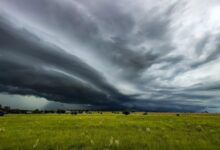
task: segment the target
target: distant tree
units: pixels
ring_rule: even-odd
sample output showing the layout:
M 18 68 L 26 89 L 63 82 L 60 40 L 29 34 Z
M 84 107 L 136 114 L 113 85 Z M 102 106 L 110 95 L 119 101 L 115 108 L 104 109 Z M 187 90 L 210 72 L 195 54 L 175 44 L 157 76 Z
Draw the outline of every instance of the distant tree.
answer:
M 48 113 L 54 113 L 54 111 L 52 110 L 46 110 L 43 112 L 47 114 Z
M 113 114 L 119 114 L 119 112 L 117 111 L 112 111 Z
M 7 113 L 9 113 L 11 108 L 8 106 L 6 106 L 2 109 Z
M 50 110 L 50 113 L 55 113 L 55 111 L 54 110 Z
M 42 112 L 46 114 L 49 113 L 51 112 L 48 110 L 45 110 Z
M 44 111 L 42 112 L 46 114 L 50 112 L 48 110 L 44 110 Z
M 7 113 L 17 114 L 20 114 L 20 110 L 18 109 L 11 109 L 10 112 Z
M 57 112 L 59 114 L 64 114 L 65 112 L 65 110 L 58 109 Z
M 144 112 L 143 115 L 148 115 L 148 112 Z
M 21 113 L 23 114 L 27 114 L 28 111 L 26 110 L 22 110 Z
M 71 114 L 73 115 L 77 115 L 79 113 L 76 111 L 72 111 Z
M 82 110 L 78 110 L 78 113 L 81 114 L 84 112 Z
M 131 113 L 128 111 L 123 111 L 122 113 L 125 115 L 129 115 Z
M 38 114 L 43 112 L 38 109 L 34 109 L 36 110 L 32 111 L 33 114 Z

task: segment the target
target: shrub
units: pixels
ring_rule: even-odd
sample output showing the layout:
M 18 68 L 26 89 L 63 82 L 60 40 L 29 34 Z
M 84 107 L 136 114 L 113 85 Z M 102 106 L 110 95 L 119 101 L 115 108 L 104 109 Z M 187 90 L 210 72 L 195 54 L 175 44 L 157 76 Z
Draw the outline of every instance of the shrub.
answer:
M 203 129 L 201 125 L 197 125 L 199 126 L 196 126 L 196 130 L 199 132 L 203 131 Z
M 128 111 L 121 112 L 125 115 L 129 115 L 131 113 L 129 111 Z
M 176 114 L 176 116 L 180 116 L 180 114 Z
M 92 111 L 86 110 L 85 113 L 88 114 L 92 114 Z
M 148 112 L 144 112 L 143 115 L 148 115 Z
M 97 113 L 102 114 L 104 114 L 100 111 Z

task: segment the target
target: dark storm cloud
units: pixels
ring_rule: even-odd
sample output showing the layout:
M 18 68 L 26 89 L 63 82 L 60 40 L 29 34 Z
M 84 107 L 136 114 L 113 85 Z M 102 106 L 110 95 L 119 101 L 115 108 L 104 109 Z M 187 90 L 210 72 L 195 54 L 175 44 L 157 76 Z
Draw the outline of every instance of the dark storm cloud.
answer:
M 0 75 L 0 88 L 2 92 L 7 92 L 15 94 L 31 94 L 44 97 L 52 100 L 61 101 L 69 103 L 89 103 L 100 104 L 114 102 L 108 95 L 110 95 L 114 97 L 121 96 L 112 86 L 108 84 L 105 80 L 97 71 L 81 61 L 79 58 L 67 53 L 60 49 L 33 36 L 32 34 L 25 30 L 19 30 L 14 28 L 3 18 L 1 18 L 0 31 L 0 44 L 1 52 L 0 67 L 2 71 Z M 76 79 L 80 78 L 82 81 Z
M 169 102 L 173 100 L 167 101 L 157 101 L 157 103 L 154 102 L 156 101 L 147 100 L 145 101 L 136 101 L 133 103 L 124 104 L 130 109 L 133 110 L 145 111 L 154 112 L 200 112 L 205 110 L 205 108 L 206 107 L 197 105 L 189 104 L 176 104 L 171 102 Z
M 89 51 L 92 51 L 103 61 L 107 60 L 113 64 L 124 70 L 129 74 L 134 73 L 140 70 L 140 71 L 149 67 L 158 56 L 160 54 L 153 54 L 150 49 L 149 52 L 138 53 L 127 45 L 133 41 L 141 39 L 141 34 L 150 34 L 148 35 L 144 35 L 144 41 L 146 36 L 149 39 L 153 39 L 158 38 L 165 34 L 169 21 L 167 20 L 163 20 L 161 16 L 147 17 L 145 22 L 140 25 L 147 29 L 143 31 L 138 31 L 135 36 L 128 35 L 131 33 L 135 25 L 135 21 L 133 17 L 129 14 L 122 11 L 122 9 L 115 4 L 107 1 L 100 2 L 100 7 L 95 6 L 95 5 L 88 1 L 83 1 L 78 3 L 89 3 L 88 8 L 82 9 L 73 4 L 63 3 L 55 1 L 46 1 L 42 0 L 34 2 L 32 2 L 25 0 L 17 7 L 26 13 L 29 11 L 34 12 L 27 17 L 33 17 L 33 22 L 39 22 L 44 25 L 53 29 L 53 30 L 70 38 L 72 38 L 90 47 Z M 112 40 L 103 39 L 103 34 L 108 34 L 108 32 L 113 33 L 110 38 Z M 94 20 L 86 14 L 86 10 L 90 11 L 91 15 L 94 15 Z M 15 1 L 12 5 L 16 4 Z
M 155 2 L 142 0 L 119 0 L 114 2 L 107 0 L 84 0 L 76 1 L 66 0 L 62 1 L 56 0 L 12 0 L 1 0 L 0 5 L 0 67 L 1 71 L 0 78 L 0 88 L 1 92 L 24 95 L 33 95 L 65 103 L 89 104 L 94 108 L 128 108 L 151 110 L 160 110 L 199 111 L 205 107 L 202 106 L 215 103 L 217 95 L 209 92 L 213 89 L 219 90 L 217 73 L 220 73 L 217 67 L 219 63 L 219 25 L 215 19 L 218 18 L 212 12 L 213 4 L 204 2 L 205 6 L 197 0 L 195 2 L 168 0 Z M 202 89 L 207 94 L 197 94 Z M 205 68 L 210 68 L 207 73 Z

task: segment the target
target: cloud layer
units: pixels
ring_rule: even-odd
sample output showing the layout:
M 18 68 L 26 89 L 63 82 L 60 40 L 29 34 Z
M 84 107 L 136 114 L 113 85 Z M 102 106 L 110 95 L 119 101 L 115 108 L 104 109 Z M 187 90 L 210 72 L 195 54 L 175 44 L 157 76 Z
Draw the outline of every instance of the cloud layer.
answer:
M 23 95 L 32 95 L 63 103 L 89 105 L 100 108 L 116 109 L 129 109 L 164 111 L 199 111 L 211 107 L 219 108 L 220 73 L 220 2 L 216 0 L 207 1 L 203 0 L 188 1 L 184 0 L 179 1 L 161 0 L 156 2 L 149 0 L 119 0 L 114 2 L 106 0 L 96 0 L 92 1 L 86 0 L 75 1 L 67 0 L 62 1 L 54 0 L 21 0 L 17 3 L 17 0 L 1 0 L 0 6 L 0 92 Z

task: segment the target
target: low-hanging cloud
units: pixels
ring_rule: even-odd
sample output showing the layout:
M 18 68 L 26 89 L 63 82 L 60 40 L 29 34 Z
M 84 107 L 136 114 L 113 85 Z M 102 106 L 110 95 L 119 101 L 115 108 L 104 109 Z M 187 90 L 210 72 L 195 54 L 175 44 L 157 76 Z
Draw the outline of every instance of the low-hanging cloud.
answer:
M 10 94 L 31 95 L 46 98 L 51 101 L 73 104 L 88 104 L 100 108 L 126 108 L 146 110 L 183 111 L 198 111 L 215 105 L 220 106 L 217 102 L 220 78 L 218 77 L 220 61 L 220 22 L 219 17 L 220 4 L 218 0 L 214 0 L 210 2 L 197 0 L 190 2 L 185 0 L 177 1 L 162 0 L 157 2 L 141 0 L 134 1 L 130 0 L 121 0 L 117 1 L 99 0 L 92 1 L 86 0 L 76 1 L 66 0 L 62 1 L 54 0 L 18 0 L 1 0 L 0 5 L 0 92 L 5 92 Z

